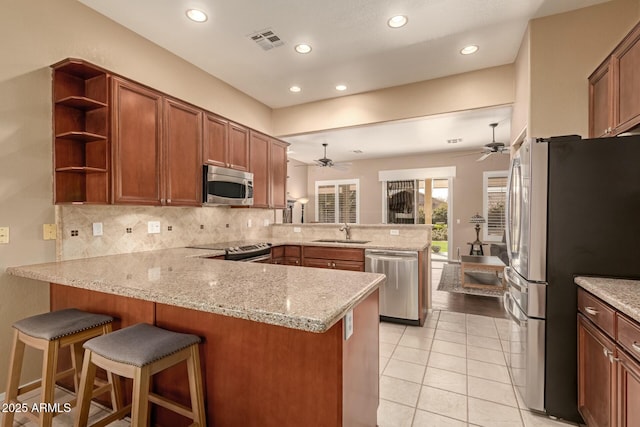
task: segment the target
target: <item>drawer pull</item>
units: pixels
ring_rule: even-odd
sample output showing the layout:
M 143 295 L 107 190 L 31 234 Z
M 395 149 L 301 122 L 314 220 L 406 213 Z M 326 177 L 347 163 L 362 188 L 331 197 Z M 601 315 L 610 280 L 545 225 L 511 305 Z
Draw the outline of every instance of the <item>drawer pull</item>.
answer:
M 595 308 L 591 307 L 585 307 L 585 312 L 590 315 L 595 316 L 599 313 Z
M 640 345 L 639 343 L 634 341 L 632 344 L 633 351 L 634 349 L 636 352 L 640 352 Z

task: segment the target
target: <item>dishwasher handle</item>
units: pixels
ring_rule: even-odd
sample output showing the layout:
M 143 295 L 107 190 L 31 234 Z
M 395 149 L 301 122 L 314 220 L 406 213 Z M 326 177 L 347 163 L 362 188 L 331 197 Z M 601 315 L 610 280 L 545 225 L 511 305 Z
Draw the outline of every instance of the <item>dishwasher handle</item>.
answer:
M 365 250 L 365 257 L 368 258 L 382 260 L 386 260 L 411 259 L 417 259 L 419 254 L 415 251 L 395 251 L 373 250 Z

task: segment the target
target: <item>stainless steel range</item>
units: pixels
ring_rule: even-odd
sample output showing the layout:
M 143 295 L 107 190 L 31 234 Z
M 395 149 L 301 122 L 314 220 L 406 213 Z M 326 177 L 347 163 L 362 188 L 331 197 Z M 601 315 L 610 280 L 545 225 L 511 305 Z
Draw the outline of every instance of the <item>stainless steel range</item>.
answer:
M 249 262 L 269 262 L 271 259 L 271 243 L 261 242 L 247 245 L 245 241 L 236 241 L 232 242 L 223 242 L 190 246 L 188 248 L 214 250 L 225 250 L 224 258 L 225 260 Z

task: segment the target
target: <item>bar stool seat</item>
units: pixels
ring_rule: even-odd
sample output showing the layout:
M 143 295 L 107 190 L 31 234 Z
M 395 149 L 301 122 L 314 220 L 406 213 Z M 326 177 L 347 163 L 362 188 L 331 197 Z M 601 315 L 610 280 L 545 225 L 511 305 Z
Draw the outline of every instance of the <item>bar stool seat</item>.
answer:
M 89 339 L 111 332 L 113 318 L 110 316 L 85 312 L 77 309 L 67 309 L 40 314 L 17 321 L 13 324 L 14 333 L 5 400 L 6 404 L 17 404 L 21 403 L 18 398 L 27 392 L 42 386 L 40 403 L 54 404 L 55 380 L 73 375 L 74 386 L 77 393 L 82 363 L 82 344 Z M 23 387 L 19 387 L 20 377 L 26 345 L 43 351 L 42 380 Z M 60 348 L 70 347 L 72 368 L 57 373 L 58 356 Z M 37 414 L 23 413 L 36 421 L 42 426 L 51 426 L 53 417 L 56 413 L 44 411 Z M 9 427 L 13 425 L 14 413 L 7 412 L 2 417 L 2 427 Z
M 90 396 L 86 393 L 95 376 L 96 366 L 114 374 L 133 379 L 133 393 L 132 404 L 119 409 L 94 425 L 103 425 L 121 418 L 131 412 L 131 426 L 148 426 L 149 404 L 150 402 L 164 407 L 192 419 L 194 425 L 204 427 L 206 423 L 198 344 L 202 341 L 198 336 L 170 331 L 147 324 L 140 323 L 88 341 L 84 344 L 85 352 L 79 396 L 78 409 L 74 425 L 78 427 L 87 425 L 90 402 Z M 186 407 L 150 391 L 151 376 L 181 362 L 187 362 L 187 367 L 191 404 L 191 408 Z

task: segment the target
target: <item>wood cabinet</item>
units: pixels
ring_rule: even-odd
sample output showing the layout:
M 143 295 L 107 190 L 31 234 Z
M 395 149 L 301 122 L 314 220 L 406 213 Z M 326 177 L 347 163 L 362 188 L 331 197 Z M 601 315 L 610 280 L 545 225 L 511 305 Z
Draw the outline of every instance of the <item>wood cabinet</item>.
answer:
M 287 245 L 283 246 L 277 246 L 272 249 L 272 264 L 279 264 L 297 266 L 301 266 L 301 247 L 294 245 Z
M 109 118 L 109 105 L 108 92 L 109 78 L 106 71 L 80 60 L 68 59 L 52 66 L 53 70 L 53 117 L 54 139 L 53 145 L 54 163 L 54 203 L 109 203 L 109 185 L 110 149 L 108 128 Z
M 162 95 L 145 87 L 117 77 L 113 77 L 112 98 L 113 107 L 112 124 L 113 154 L 113 190 L 114 204 L 161 205 L 162 127 Z
M 589 78 L 589 137 L 614 136 L 632 129 L 640 125 L 640 75 L 637 71 L 640 66 L 640 22 L 623 40 Z
M 357 248 L 339 248 L 315 246 L 303 246 L 303 254 L 302 265 L 306 267 L 327 268 L 356 271 L 364 271 L 364 250 Z
M 250 136 L 250 166 L 249 170 L 254 174 L 254 207 L 273 208 L 285 209 L 286 204 L 287 148 L 288 144 L 282 142 L 263 134 L 251 131 Z
M 628 427 L 640 425 L 640 324 L 617 311 L 583 289 L 578 289 L 578 409 L 589 427 L 609 426 L 614 427 Z
M 166 205 L 179 206 L 200 206 L 202 202 L 202 171 L 202 111 L 196 108 L 176 100 L 165 98 L 164 103 L 164 127 L 163 140 L 164 156 L 163 167 L 164 199 Z
M 114 203 L 123 204 L 169 205 L 176 206 L 199 206 L 201 202 L 201 190 L 202 114 L 200 110 L 179 101 L 164 97 L 159 93 L 126 80 L 113 77 L 113 127 Z
M 203 157 L 204 163 L 244 171 L 249 170 L 249 134 L 248 130 L 240 125 L 230 122 L 218 116 L 207 113 L 204 120 L 204 128 Z

